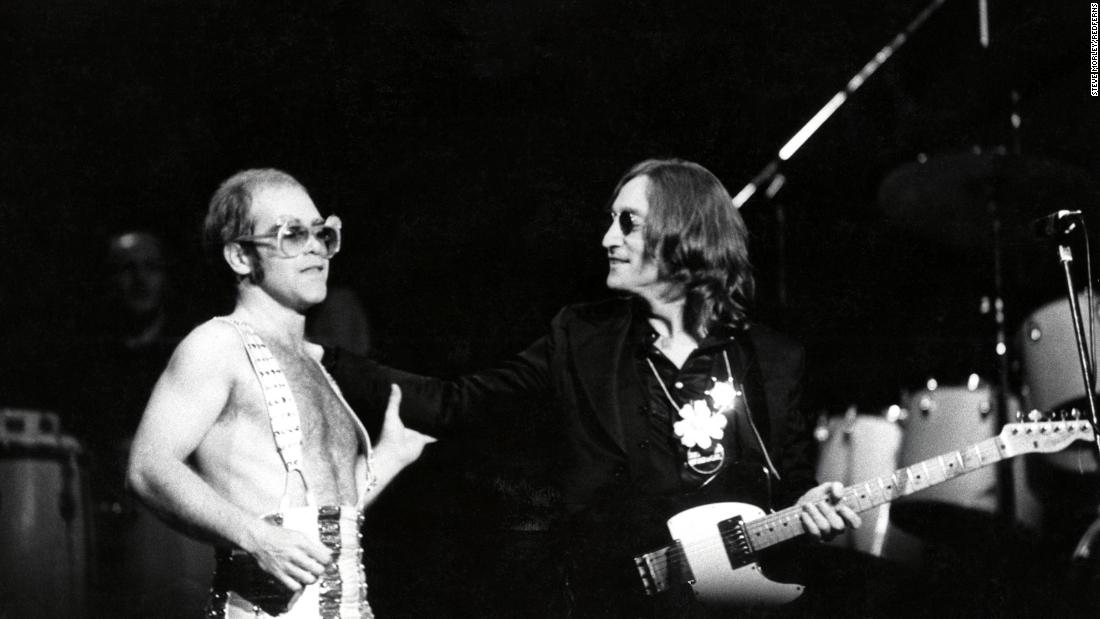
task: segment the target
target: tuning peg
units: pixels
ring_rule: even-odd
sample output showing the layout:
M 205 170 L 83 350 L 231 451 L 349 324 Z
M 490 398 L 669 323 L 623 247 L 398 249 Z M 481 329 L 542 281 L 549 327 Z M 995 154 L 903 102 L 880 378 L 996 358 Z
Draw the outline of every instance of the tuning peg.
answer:
M 1041 421 L 1044 415 L 1037 409 L 1032 409 L 1027 416 L 1029 421 Z

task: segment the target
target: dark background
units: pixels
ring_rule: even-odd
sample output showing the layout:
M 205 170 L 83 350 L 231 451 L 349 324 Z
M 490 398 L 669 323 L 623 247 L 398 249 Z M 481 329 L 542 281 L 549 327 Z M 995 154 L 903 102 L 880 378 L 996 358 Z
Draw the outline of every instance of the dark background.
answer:
M 774 2 L 762 0 L 683 2 L 289 2 L 16 0 L 0 4 L 0 228 L 3 232 L 0 341 L 7 342 L 4 404 L 50 406 L 66 385 L 50 369 L 97 302 L 103 239 L 121 226 L 140 225 L 167 236 L 178 312 L 197 320 L 227 309 L 225 292 L 198 249 L 198 231 L 207 200 L 220 181 L 241 168 L 272 165 L 292 173 L 309 188 L 322 213 L 337 212 L 345 221 L 345 248 L 334 264 L 333 283 L 353 288 L 369 307 L 375 356 L 398 367 L 447 375 L 482 367 L 530 343 L 562 304 L 604 296 L 603 213 L 616 178 L 633 163 L 648 157 L 678 156 L 705 164 L 735 193 L 772 158 L 780 146 L 926 5 L 919 1 Z M 973 371 L 993 379 L 994 322 L 980 301 L 995 294 L 987 194 L 997 198 L 1005 224 L 1004 289 L 1009 339 L 1026 315 L 1062 292 L 1055 251 L 1029 238 L 1027 220 L 1060 208 L 1096 209 L 1100 154 L 1100 101 L 1089 96 L 1088 2 L 989 1 L 992 46 L 979 46 L 977 2 L 952 0 L 942 7 L 782 169 L 788 183 L 772 201 L 757 195 L 742 210 L 753 234 L 753 256 L 761 286 L 756 316 L 797 336 L 811 352 L 808 410 L 838 413 L 851 403 L 873 411 L 931 376 L 953 385 Z M 975 150 L 1019 152 L 1001 174 L 970 173 L 979 156 L 882 188 L 892 172 L 924 152 L 933 157 Z M 444 471 L 453 460 L 437 455 L 427 465 Z M 1013 91 L 1021 127 L 1012 132 Z
M 98 286 L 96 266 L 105 233 L 134 222 L 163 232 L 170 240 L 179 299 L 198 318 L 225 306 L 209 271 L 199 267 L 197 232 L 206 201 L 218 182 L 240 168 L 275 165 L 306 183 L 322 211 L 339 213 L 346 222 L 347 246 L 335 264 L 334 281 L 359 291 L 371 313 L 377 355 L 408 368 L 445 373 L 482 365 L 524 346 L 562 304 L 604 295 L 600 215 L 615 180 L 630 164 L 650 156 L 678 156 L 702 162 L 736 193 L 813 113 L 924 7 L 924 3 L 852 1 L 836 3 L 712 2 L 395 3 L 7 2 L 0 9 L 4 96 L 0 102 L 1 225 L 7 234 L 2 290 L 5 338 L 75 327 Z M 1013 170 L 1003 184 L 1028 217 L 1061 208 L 1092 208 L 1092 179 L 1100 162 L 1100 111 L 1088 92 L 1088 3 L 1037 3 L 991 0 L 991 48 L 979 47 L 976 2 L 947 2 L 782 169 L 789 182 L 773 202 L 757 196 L 742 210 L 754 235 L 754 258 L 762 284 L 758 316 L 799 336 L 814 353 L 814 405 L 837 407 L 862 398 L 874 407 L 929 373 L 986 372 L 990 317 L 979 315 L 980 299 L 994 291 L 983 199 L 902 213 L 903 225 L 887 225 L 899 206 L 877 200 L 878 187 L 890 172 L 919 155 L 1007 147 L 1050 167 Z M 1010 327 L 1058 291 L 1058 263 L 1030 243 L 1005 248 L 1007 265 L 1031 264 L 1005 278 Z M 961 217 L 966 246 L 935 233 Z M 786 253 L 778 252 L 777 204 L 786 210 Z M 1018 92 L 1019 132 L 1010 132 L 1011 91 Z M 785 270 L 786 303 L 777 296 L 778 268 Z M 948 362 L 966 339 L 965 363 Z

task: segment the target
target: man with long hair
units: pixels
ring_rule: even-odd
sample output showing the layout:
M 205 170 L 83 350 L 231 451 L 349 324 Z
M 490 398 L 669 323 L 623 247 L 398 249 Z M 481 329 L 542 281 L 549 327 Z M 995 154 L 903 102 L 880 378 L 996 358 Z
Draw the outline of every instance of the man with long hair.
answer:
M 305 340 L 305 311 L 325 299 L 330 262 L 341 246 L 341 221 L 333 215 L 323 219 L 303 186 L 285 172 L 267 169 L 240 172 L 224 182 L 211 199 L 204 230 L 209 251 L 229 268 L 236 282 L 237 303 L 232 313 L 200 324 L 180 343 L 154 389 L 133 443 L 128 480 L 141 499 L 172 525 L 216 546 L 217 563 L 207 617 L 371 618 L 359 539 L 362 511 L 403 467 L 418 457 L 428 438 L 402 426 L 398 413 L 400 392 L 393 388 L 379 442 L 373 449 L 367 433 L 320 364 L 322 348 Z
M 448 381 L 393 375 L 406 393 L 402 416 L 411 427 L 442 436 L 485 421 L 495 402 L 521 393 L 553 400 L 562 448 L 559 469 L 568 614 L 575 617 L 698 616 L 703 613 L 684 574 L 651 574 L 663 590 L 647 597 L 633 558 L 668 542 L 664 520 L 681 510 L 709 503 L 749 499 L 778 506 L 801 505 L 794 519 L 811 537 L 828 537 L 860 522 L 857 513 L 839 501 L 840 484 L 814 481 L 811 425 L 799 408 L 804 353 L 800 346 L 747 317 L 753 288 L 745 225 L 721 182 L 700 165 L 680 160 L 647 160 L 632 167 L 616 185 L 609 211 L 610 223 L 602 241 L 608 260 L 607 286 L 619 295 L 606 301 L 567 306 L 552 321 L 549 334 L 499 368 Z M 362 377 L 379 370 L 368 361 L 328 350 L 325 361 L 341 384 L 362 384 Z

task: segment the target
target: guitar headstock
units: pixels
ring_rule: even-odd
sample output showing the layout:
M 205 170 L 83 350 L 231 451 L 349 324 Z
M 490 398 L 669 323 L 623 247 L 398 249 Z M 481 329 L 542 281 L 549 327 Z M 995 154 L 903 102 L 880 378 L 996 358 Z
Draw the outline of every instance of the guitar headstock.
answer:
M 1006 424 L 999 435 L 1006 457 L 1029 453 L 1048 453 L 1061 451 L 1077 440 L 1093 440 L 1094 433 L 1089 421 L 1082 419 L 1064 419 L 1052 421 L 1031 421 Z

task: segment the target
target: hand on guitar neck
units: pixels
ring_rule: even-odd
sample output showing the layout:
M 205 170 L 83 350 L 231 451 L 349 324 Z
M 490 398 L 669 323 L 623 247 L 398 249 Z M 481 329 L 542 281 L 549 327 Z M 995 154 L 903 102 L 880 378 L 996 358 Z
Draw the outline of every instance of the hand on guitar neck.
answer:
M 849 528 L 858 528 L 863 523 L 855 510 L 843 501 L 844 495 L 844 486 L 840 482 L 832 481 L 823 483 L 806 492 L 795 504 L 803 509 L 800 518 L 807 535 L 820 540 L 827 541 L 842 533 Z

